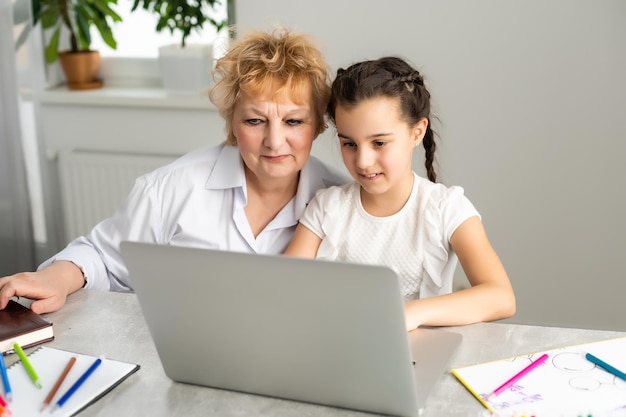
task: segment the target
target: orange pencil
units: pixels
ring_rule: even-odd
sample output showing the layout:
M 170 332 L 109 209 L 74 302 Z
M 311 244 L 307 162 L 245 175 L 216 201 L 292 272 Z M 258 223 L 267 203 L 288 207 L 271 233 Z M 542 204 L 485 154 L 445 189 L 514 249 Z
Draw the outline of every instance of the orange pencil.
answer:
M 69 372 L 72 367 L 76 361 L 76 357 L 72 357 L 61 374 L 48 395 L 45 399 L 42 406 L 41 411 L 43 411 L 50 403 Z
M 11 415 L 11 413 L 6 404 L 0 404 L 0 417 L 3 417 Z
M 11 415 L 11 412 L 8 406 L 8 404 L 4 397 L 0 394 L 0 417 Z

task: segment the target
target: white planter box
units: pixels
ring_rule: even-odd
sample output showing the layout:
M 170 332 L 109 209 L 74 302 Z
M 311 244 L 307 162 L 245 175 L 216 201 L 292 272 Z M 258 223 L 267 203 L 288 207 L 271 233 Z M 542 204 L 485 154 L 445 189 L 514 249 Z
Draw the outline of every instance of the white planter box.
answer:
M 208 90 L 212 82 L 211 73 L 213 66 L 213 60 L 212 45 L 208 44 L 196 44 L 188 45 L 184 48 L 177 44 L 159 47 L 159 65 L 164 88 L 169 92 L 178 93 L 192 93 L 194 94 Z

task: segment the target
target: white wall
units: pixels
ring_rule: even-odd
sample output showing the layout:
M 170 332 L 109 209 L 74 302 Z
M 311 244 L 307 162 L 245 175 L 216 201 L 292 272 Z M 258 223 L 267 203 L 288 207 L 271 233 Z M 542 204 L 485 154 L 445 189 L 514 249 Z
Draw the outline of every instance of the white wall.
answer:
M 408 58 L 425 74 L 440 124 L 439 172 L 444 183 L 462 185 L 483 216 L 488 233 L 509 272 L 518 296 L 518 313 L 512 322 L 626 330 L 626 275 L 622 261 L 626 231 L 626 192 L 624 188 L 626 145 L 626 0 L 531 0 L 523 2 L 508 0 L 413 0 L 381 2 L 358 0 L 299 2 L 284 0 L 236 0 L 237 18 L 241 26 L 267 29 L 279 22 L 317 37 L 333 69 L 364 59 L 393 53 Z M 206 99 L 187 108 L 155 98 L 113 99 L 106 90 L 76 93 L 45 93 L 41 102 L 42 145 L 46 154 L 73 147 L 174 154 L 223 140 L 223 123 Z M 331 131 L 316 141 L 314 153 L 339 167 L 343 166 Z M 70 126 L 93 126 L 90 134 L 80 134 Z M 422 159 L 418 154 L 413 167 L 421 172 Z
M 626 277 L 624 261 L 626 226 L 626 184 L 626 2 L 622 0 L 533 0 L 527 1 L 475 0 L 414 0 L 378 2 L 361 0 L 342 1 L 322 0 L 295 3 L 290 0 L 236 0 L 237 19 L 242 30 L 251 27 L 265 30 L 278 23 L 312 34 L 319 40 L 333 69 L 364 59 L 392 53 L 409 59 L 423 72 L 434 99 L 434 107 L 440 120 L 440 173 L 444 183 L 462 185 L 480 212 L 492 241 L 509 272 L 518 296 L 518 313 L 513 322 L 626 330 Z M 319 139 L 314 152 L 340 166 L 341 162 L 331 134 Z M 415 169 L 421 169 L 421 157 L 414 162 Z

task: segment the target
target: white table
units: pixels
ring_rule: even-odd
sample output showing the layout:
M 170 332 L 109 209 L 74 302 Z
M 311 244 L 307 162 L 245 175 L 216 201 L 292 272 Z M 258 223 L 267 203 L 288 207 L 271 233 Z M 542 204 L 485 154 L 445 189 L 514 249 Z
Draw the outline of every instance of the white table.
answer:
M 355 411 L 196 386 L 174 382 L 165 375 L 135 294 L 81 290 L 69 297 L 66 306 L 57 312 L 45 316 L 54 323 L 55 339 L 48 346 L 94 355 L 104 355 L 110 358 L 141 364 L 141 369 L 104 397 L 84 411 L 80 416 L 230 416 L 247 417 L 268 416 L 277 417 L 286 416 L 351 417 L 372 415 Z M 452 327 L 446 329 L 463 335 L 464 339 L 450 364 L 452 368 L 565 346 L 607 339 L 626 335 L 622 332 L 533 326 L 497 323 L 480 323 L 468 326 Z M 484 416 L 485 411 L 478 401 L 461 385 L 451 373 L 446 372 L 429 398 L 423 415 L 427 417 Z M 6 358 L 8 363 L 15 361 L 14 354 Z

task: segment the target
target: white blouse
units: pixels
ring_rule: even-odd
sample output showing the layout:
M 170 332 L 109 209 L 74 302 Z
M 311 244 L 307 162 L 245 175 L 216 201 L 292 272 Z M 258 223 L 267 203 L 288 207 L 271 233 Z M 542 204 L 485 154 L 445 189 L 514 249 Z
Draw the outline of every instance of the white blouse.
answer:
M 243 164 L 237 147 L 222 145 L 194 151 L 165 166 L 138 178 L 130 194 L 113 216 L 101 222 L 87 235 L 73 240 L 65 249 L 42 264 L 39 269 L 57 260 L 69 260 L 81 268 L 87 281 L 85 288 L 123 291 L 132 290 L 126 267 L 120 253 L 120 242 L 124 240 L 259 253 L 276 254 L 283 252 L 291 240 L 295 227 L 307 204 L 317 190 L 349 181 L 348 177 L 330 168 L 311 155 L 301 172 L 297 193 L 255 239 L 244 211 L 247 201 L 247 192 Z
M 389 266 L 399 274 L 402 294 L 405 300 L 428 297 L 452 292 L 453 276 L 459 260 L 450 245 L 450 238 L 458 226 L 468 218 L 479 214 L 472 204 L 464 195 L 464 190 L 457 186 L 450 187 L 424 179 L 416 174 L 413 189 L 408 201 L 400 211 L 388 217 L 375 217 L 366 212 L 361 204 L 360 187 L 356 182 L 319 191 L 310 203 L 300 222 L 323 240 L 316 258 L 329 260 Z

